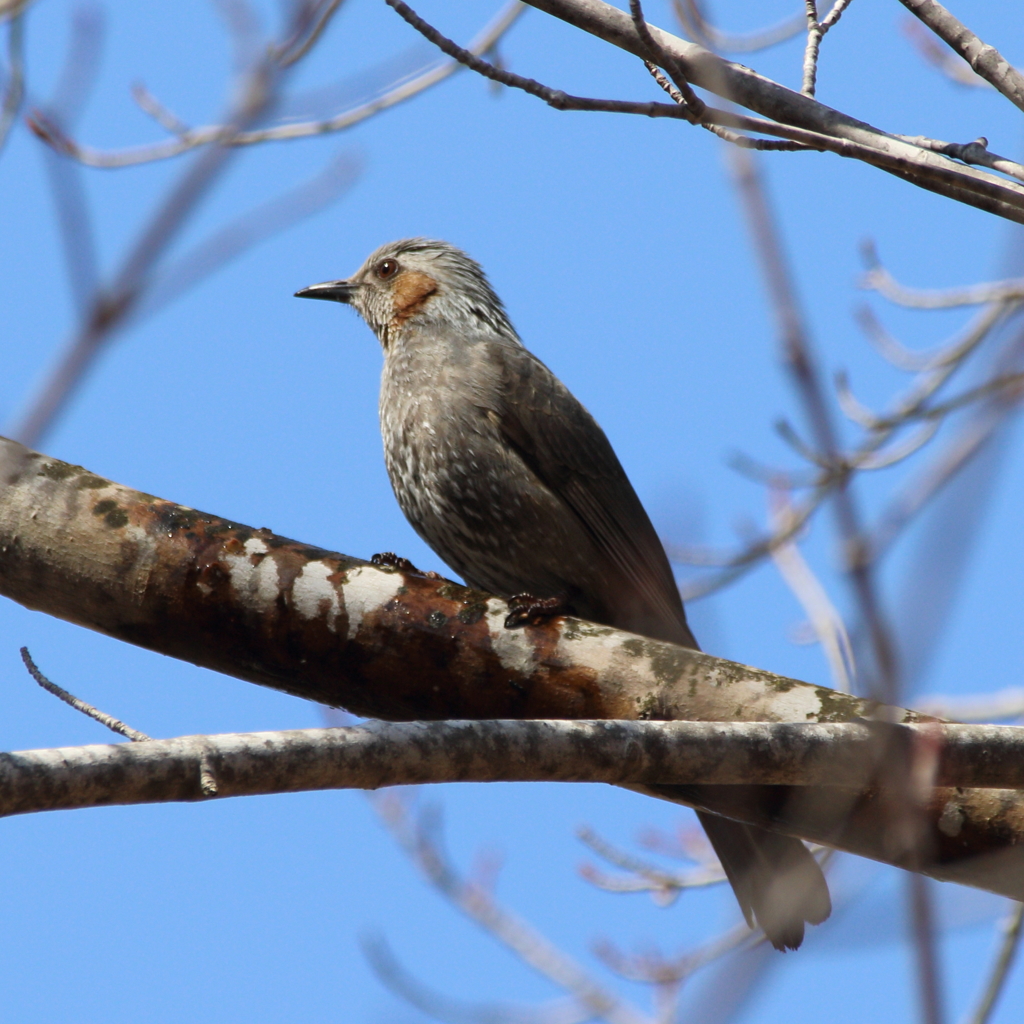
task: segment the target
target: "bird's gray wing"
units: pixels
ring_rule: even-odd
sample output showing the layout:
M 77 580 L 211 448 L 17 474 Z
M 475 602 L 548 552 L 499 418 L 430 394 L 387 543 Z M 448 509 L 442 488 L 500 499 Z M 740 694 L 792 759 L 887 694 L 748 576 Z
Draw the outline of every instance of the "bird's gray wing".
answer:
M 651 523 L 605 435 L 587 411 L 541 362 L 526 351 L 502 347 L 503 377 L 497 390 L 504 398 L 496 413 L 502 434 L 539 480 L 570 508 L 625 581 L 639 595 L 650 612 L 648 635 L 699 648 L 687 625 L 681 602 L 664 550 Z M 777 949 L 798 948 L 803 938 L 805 921 L 817 924 L 830 914 L 828 888 L 818 863 L 800 840 L 703 812 L 699 815 L 749 923 L 755 917 Z M 640 787 L 653 795 L 688 802 L 684 787 Z
M 687 625 L 679 592 L 661 542 L 606 436 L 591 415 L 543 363 L 525 349 L 501 346 L 502 379 L 497 390 L 502 397 L 497 413 L 500 431 L 539 480 L 570 509 L 627 586 L 643 605 L 646 629 L 632 628 L 651 636 L 692 647 L 698 646 Z M 631 628 L 622 622 L 609 624 Z

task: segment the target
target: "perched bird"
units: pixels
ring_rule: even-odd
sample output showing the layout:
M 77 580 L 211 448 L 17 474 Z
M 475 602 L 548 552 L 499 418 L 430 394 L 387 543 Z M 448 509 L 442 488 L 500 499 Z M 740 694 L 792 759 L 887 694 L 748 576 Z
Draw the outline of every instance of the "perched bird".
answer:
M 387 469 L 398 503 L 417 532 L 468 585 L 510 600 L 511 618 L 562 613 L 697 649 L 663 546 L 604 433 L 584 407 L 539 359 L 524 347 L 480 266 L 462 251 L 444 242 L 415 238 L 388 244 L 375 251 L 351 278 L 313 285 L 296 293 L 298 297 L 328 299 L 352 305 L 378 337 L 385 354 L 379 406 Z M 699 815 L 749 923 L 756 919 L 777 949 L 799 947 L 806 922 L 819 923 L 830 913 L 828 889 L 817 863 L 801 841 L 699 811 Z

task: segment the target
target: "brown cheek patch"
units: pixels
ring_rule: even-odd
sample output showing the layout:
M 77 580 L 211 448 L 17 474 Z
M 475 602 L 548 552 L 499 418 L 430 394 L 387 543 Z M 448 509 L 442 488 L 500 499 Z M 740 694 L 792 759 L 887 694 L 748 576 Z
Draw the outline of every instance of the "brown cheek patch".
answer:
M 397 328 L 421 309 L 429 298 L 438 290 L 437 282 L 427 274 L 417 271 L 407 271 L 400 276 L 393 289 L 393 300 L 394 316 L 390 325 Z

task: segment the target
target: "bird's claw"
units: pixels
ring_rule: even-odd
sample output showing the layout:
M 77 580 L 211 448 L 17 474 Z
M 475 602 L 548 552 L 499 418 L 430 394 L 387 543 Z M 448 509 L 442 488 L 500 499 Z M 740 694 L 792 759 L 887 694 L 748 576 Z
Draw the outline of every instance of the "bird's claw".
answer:
M 509 611 L 504 623 L 505 627 L 510 629 L 525 625 L 541 625 L 545 620 L 567 612 L 565 596 L 557 596 L 543 599 L 527 593 L 514 595 L 508 602 Z
M 434 580 L 444 581 L 445 577 L 434 571 L 423 571 L 417 568 L 411 561 L 392 552 L 383 552 L 372 555 L 370 561 L 374 566 L 393 569 L 408 574 L 415 575 Z
M 392 552 L 377 553 L 372 555 L 370 560 L 373 565 L 378 567 L 395 569 L 401 572 L 423 575 L 408 559 L 398 556 Z

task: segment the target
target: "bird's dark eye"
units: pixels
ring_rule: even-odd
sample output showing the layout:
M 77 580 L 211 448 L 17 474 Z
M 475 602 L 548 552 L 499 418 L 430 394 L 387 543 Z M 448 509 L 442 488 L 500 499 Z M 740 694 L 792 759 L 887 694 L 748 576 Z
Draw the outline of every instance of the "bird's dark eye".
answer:
M 375 269 L 375 273 L 379 279 L 385 280 L 393 276 L 399 269 L 397 261 L 393 259 L 386 259 L 379 262 Z

